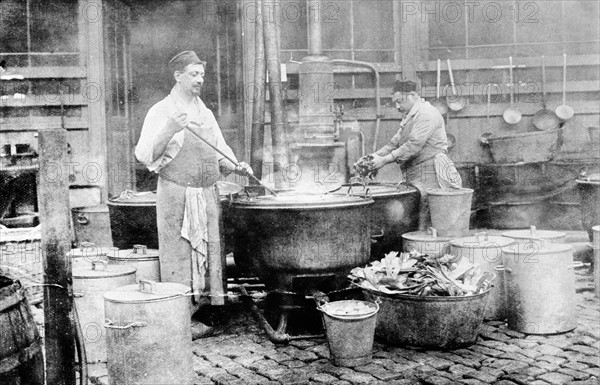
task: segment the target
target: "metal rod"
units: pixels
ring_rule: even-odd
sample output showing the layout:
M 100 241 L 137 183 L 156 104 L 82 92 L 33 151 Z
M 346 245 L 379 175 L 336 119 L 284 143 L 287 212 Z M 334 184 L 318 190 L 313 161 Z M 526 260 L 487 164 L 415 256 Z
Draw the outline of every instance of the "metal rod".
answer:
M 186 127 L 187 130 L 199 139 L 201 140 L 229 161 L 238 167 L 243 168 L 238 162 L 229 156 L 212 144 L 188 127 Z M 279 195 L 275 191 L 271 189 L 260 181 L 260 180 L 251 174 L 247 174 L 247 176 L 266 189 L 267 191 L 276 196 Z M 193 124 L 199 126 L 199 124 L 195 122 L 190 122 Z

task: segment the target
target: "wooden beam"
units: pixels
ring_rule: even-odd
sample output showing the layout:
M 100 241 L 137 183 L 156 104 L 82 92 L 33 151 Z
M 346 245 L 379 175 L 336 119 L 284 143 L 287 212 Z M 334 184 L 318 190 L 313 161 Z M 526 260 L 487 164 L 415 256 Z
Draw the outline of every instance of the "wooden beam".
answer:
M 46 67 L 23 67 L 10 69 L 1 76 L 5 77 L 15 75 L 22 75 L 26 79 L 59 79 L 80 78 L 84 78 L 87 76 L 85 67 L 53 67 L 50 66 Z
M 41 227 L 41 239 L 44 262 L 45 287 L 44 294 L 44 319 L 47 384 L 68 385 L 75 384 L 74 349 L 74 333 L 70 317 L 73 305 L 71 263 L 67 255 L 70 250 L 70 212 L 69 205 L 68 172 L 60 166 L 67 163 L 67 151 L 66 130 L 60 129 L 47 129 L 39 131 L 39 162 L 38 199 Z
M 3 95 L 0 99 L 0 107 L 34 107 L 57 106 L 61 106 L 59 95 L 45 94 L 41 95 L 26 95 L 24 99 L 16 99 L 10 95 Z M 63 97 L 63 104 L 66 106 L 87 106 L 88 100 L 79 94 L 68 94 Z
M 61 117 L 28 117 L 18 118 L 14 118 L 6 118 L 0 119 L 1 132 L 10 131 L 37 131 L 48 128 L 61 128 Z M 87 119 L 79 117 L 75 118 L 71 117 L 65 117 L 65 128 L 69 130 L 87 130 L 89 126 Z
M 506 58 L 495 58 L 493 59 L 452 59 L 452 67 L 453 71 L 470 70 L 483 70 L 487 69 L 491 70 L 493 66 L 506 65 Z M 600 66 L 600 57 L 597 55 L 569 55 L 568 60 L 568 67 L 585 66 Z M 532 57 L 515 57 L 514 65 L 524 65 L 528 68 L 540 68 L 540 57 L 534 56 Z M 558 56 L 545 56 L 545 64 L 547 68 L 554 67 L 562 67 L 563 59 L 562 55 Z M 422 70 L 418 72 L 435 72 L 436 65 L 436 61 L 427 61 L 427 68 L 430 70 Z

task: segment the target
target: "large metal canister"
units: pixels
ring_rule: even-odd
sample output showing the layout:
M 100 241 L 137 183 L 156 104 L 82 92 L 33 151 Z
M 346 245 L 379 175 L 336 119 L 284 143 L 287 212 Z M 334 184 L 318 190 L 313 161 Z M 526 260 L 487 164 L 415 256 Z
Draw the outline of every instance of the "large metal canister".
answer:
M 502 248 L 515 243 L 513 239 L 500 236 L 490 236 L 485 233 L 478 233 L 473 236 L 450 240 L 450 254 L 463 258 L 466 258 L 472 263 L 480 266 L 483 271 L 498 274 L 496 267 L 502 265 Z M 495 280 L 489 296 L 488 302 L 484 314 L 484 318 L 490 320 L 504 320 L 506 313 L 505 292 L 503 278 L 501 277 Z
M 594 275 L 595 295 L 600 298 L 600 226 L 592 226 L 593 238 L 593 245 L 592 243 L 594 256 L 593 269 Z
M 426 231 L 420 231 L 410 232 L 402 234 L 402 246 L 404 251 L 408 252 L 415 250 L 420 253 L 432 256 L 439 257 L 450 252 L 450 245 L 449 243 L 452 237 L 447 237 L 439 236 L 436 229 L 431 227 Z
M 548 242 L 553 243 L 566 243 L 567 234 L 563 232 L 558 231 L 544 230 L 539 230 L 534 226 L 530 226 L 529 229 L 507 231 L 502 233 L 502 236 L 514 239 L 518 242 L 523 243 L 527 243 L 532 241 L 536 241 L 542 239 Z
M 137 269 L 137 280 L 144 279 L 159 282 L 161 281 L 159 261 L 159 252 L 155 249 L 149 249 L 144 245 L 134 245 L 132 249 L 120 250 L 116 250 L 108 255 L 108 261 L 112 264 L 118 264 L 132 266 Z
M 156 193 L 152 192 L 135 192 L 127 190 L 121 193 L 119 197 L 111 199 L 107 202 L 110 219 L 113 246 L 123 249 L 131 248 L 136 244 L 143 244 L 148 246 L 149 248 L 158 249 L 158 238 L 156 212 Z
M 575 278 L 572 246 L 568 244 L 558 244 L 542 242 L 531 242 L 526 244 L 516 243 L 502 249 L 507 305 L 507 316 L 509 328 L 521 332 L 531 334 L 550 334 L 566 332 L 576 328 L 575 309 Z
M 109 208 L 105 205 L 101 205 L 90 207 L 77 207 L 71 209 L 76 240 L 78 243 L 89 242 L 104 246 L 113 246 L 113 241 L 111 235 L 111 224 L 109 216 Z
M 138 284 L 122 287 L 106 293 L 104 297 L 108 355 L 107 361 L 109 384 L 136 384 L 140 385 L 169 384 L 192 385 L 194 381 L 190 303 L 188 295 L 189 288 L 183 285 L 174 283 L 158 283 L 142 280 Z
M 118 287 L 135 283 L 135 268 L 128 266 L 110 265 L 102 261 L 95 261 L 84 267 L 73 268 L 73 290 L 75 298 L 75 302 L 84 336 L 84 343 L 88 363 L 106 362 L 106 348 L 104 328 L 104 306 L 103 293 Z

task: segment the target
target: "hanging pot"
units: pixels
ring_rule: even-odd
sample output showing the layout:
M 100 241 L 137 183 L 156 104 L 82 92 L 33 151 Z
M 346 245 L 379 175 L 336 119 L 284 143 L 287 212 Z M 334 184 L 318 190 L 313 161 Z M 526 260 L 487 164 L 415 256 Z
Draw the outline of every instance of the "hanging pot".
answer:
M 513 60 L 511 55 L 509 58 L 509 65 L 510 99 L 510 104 L 509 108 L 505 110 L 503 114 L 503 118 L 505 122 L 511 125 L 515 125 L 521 121 L 522 115 L 520 111 L 514 107 L 514 89 L 515 87 L 513 75 Z
M 194 381 L 191 323 L 190 300 L 188 296 L 189 288 L 178 283 L 157 283 L 140 279 L 139 284 L 120 287 L 104 294 L 104 310 L 107 346 L 109 351 L 107 364 L 109 384 L 177 384 L 192 385 Z
M 510 245 L 516 242 L 512 239 L 501 236 L 490 236 L 483 232 L 467 237 L 450 240 L 450 254 L 462 258 L 467 258 L 470 263 L 481 266 L 482 271 L 497 274 L 496 266 L 502 266 L 502 248 Z M 499 277 L 494 283 L 494 287 L 491 289 L 486 308 L 484 314 L 484 318 L 490 320 L 504 320 L 506 313 L 505 294 L 503 278 Z
M 544 131 L 547 130 L 552 130 L 558 128 L 560 122 L 555 112 L 550 110 L 546 108 L 546 91 L 545 86 L 546 78 L 544 56 L 542 56 L 541 59 L 542 81 L 541 85 L 542 87 L 542 109 L 536 112 L 533 117 L 533 124 L 536 129 Z
M 117 250 L 109 254 L 108 259 L 109 263 L 131 266 L 136 268 L 137 272 L 136 276 L 138 281 L 143 279 L 160 282 L 161 278 L 160 274 L 159 257 L 159 252 L 155 249 L 149 249 L 144 245 L 134 245 L 133 249 Z
M 73 269 L 73 290 L 75 302 L 84 336 L 84 342 L 88 363 L 106 362 L 107 355 L 105 335 L 103 326 L 104 322 L 104 302 L 103 297 L 104 293 L 115 288 L 135 283 L 136 272 L 135 268 L 127 266 L 110 265 L 102 261 L 94 261 L 86 268 L 79 268 Z
M 505 280 L 508 327 L 513 330 L 529 334 L 550 334 L 567 332 L 574 329 L 577 325 L 575 313 L 575 278 L 572 246 L 567 244 L 557 244 L 540 241 L 539 243 L 515 244 L 502 249 L 504 267 L 498 268 L 504 271 Z
M 422 254 L 426 254 L 435 257 L 440 257 L 450 252 L 449 242 L 453 238 L 451 237 L 438 236 L 437 230 L 431 227 L 426 231 L 415 231 L 402 234 L 402 244 L 404 252 L 410 252 L 414 250 Z

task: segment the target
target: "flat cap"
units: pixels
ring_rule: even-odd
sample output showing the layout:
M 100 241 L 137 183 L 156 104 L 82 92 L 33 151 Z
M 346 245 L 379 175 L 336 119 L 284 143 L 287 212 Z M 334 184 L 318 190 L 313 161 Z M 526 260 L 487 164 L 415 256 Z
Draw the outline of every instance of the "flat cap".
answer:
M 169 68 L 176 70 L 181 70 L 187 66 L 191 64 L 201 64 L 205 66 L 206 62 L 199 59 L 198 55 L 193 51 L 183 51 L 172 58 L 169 62 Z

